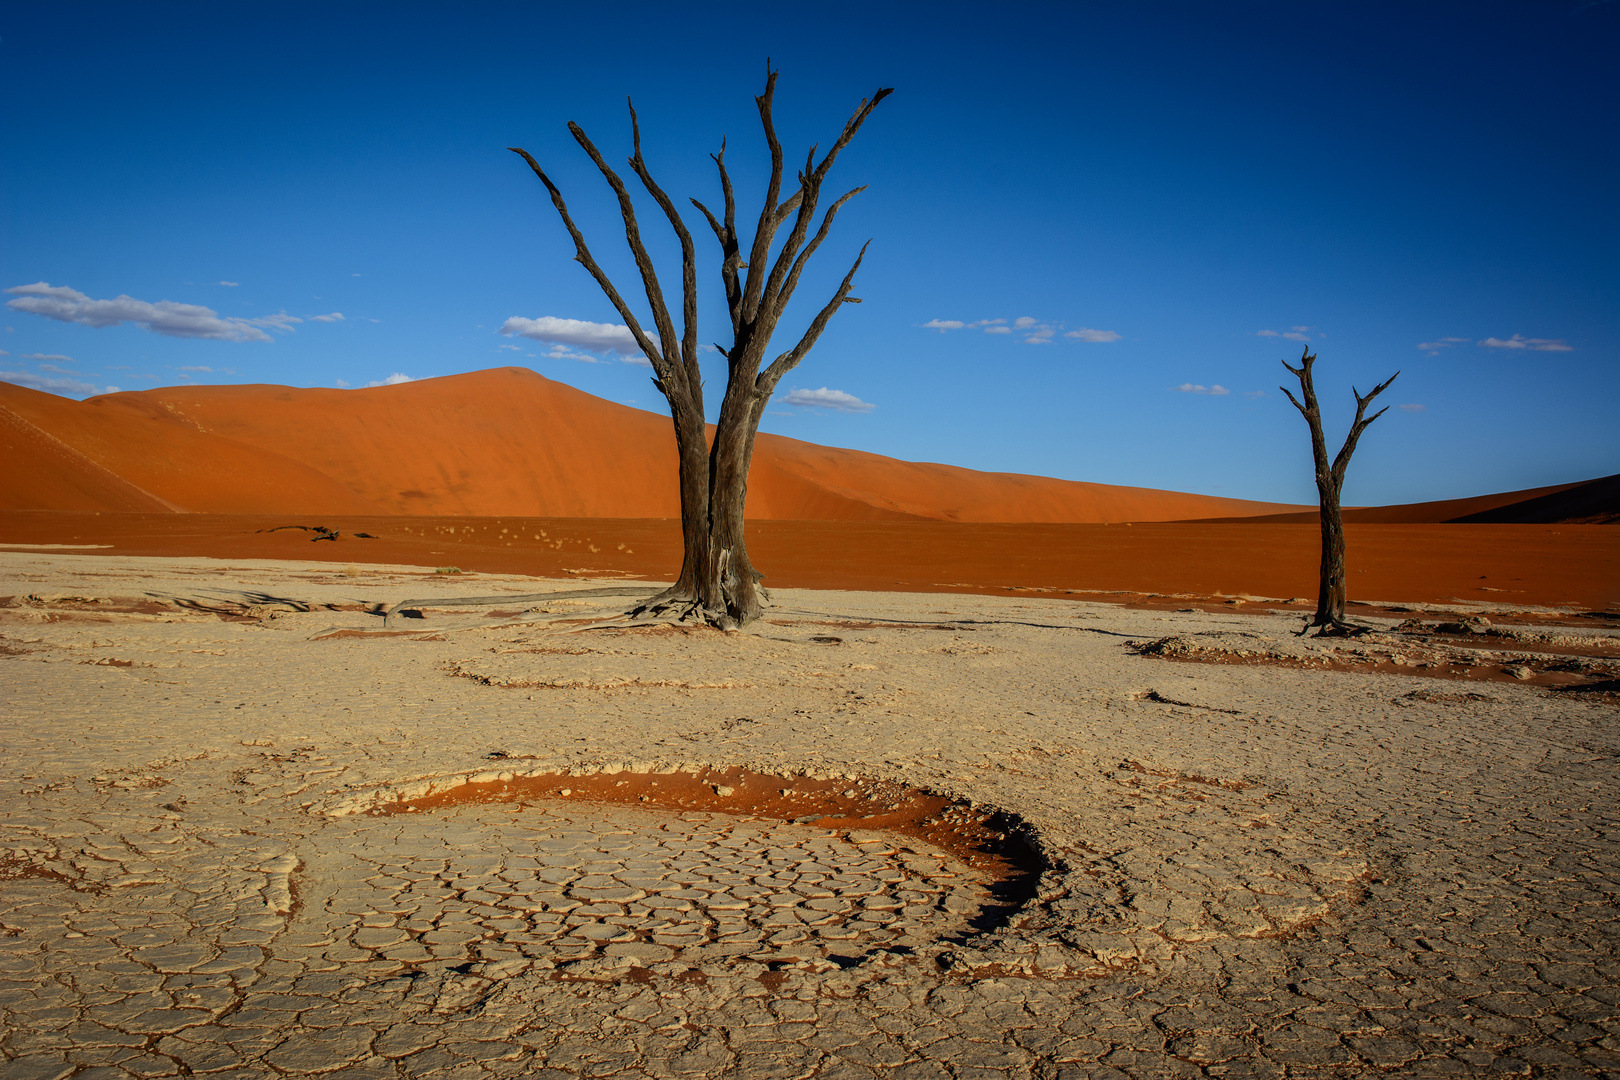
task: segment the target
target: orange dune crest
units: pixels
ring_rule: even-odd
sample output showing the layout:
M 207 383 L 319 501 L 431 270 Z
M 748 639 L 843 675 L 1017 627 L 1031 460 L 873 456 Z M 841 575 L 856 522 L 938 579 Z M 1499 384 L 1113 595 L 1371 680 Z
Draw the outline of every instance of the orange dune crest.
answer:
M 356 391 L 263 385 L 177 387 L 104 395 L 81 402 L 0 383 L 0 436 L 14 465 L 0 484 L 0 509 L 601 518 L 673 518 L 679 515 L 674 442 L 667 417 L 600 399 L 522 368 L 503 368 Z M 914 463 L 762 433 L 756 444 L 748 507 L 751 519 L 1091 523 L 1250 516 L 1300 510 L 1294 506 Z

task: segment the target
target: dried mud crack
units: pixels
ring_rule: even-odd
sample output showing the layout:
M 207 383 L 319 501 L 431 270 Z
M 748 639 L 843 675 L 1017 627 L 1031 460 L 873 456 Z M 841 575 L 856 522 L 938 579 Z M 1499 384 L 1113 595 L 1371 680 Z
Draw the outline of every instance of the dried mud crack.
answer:
M 1616 635 L 1606 619 L 1552 628 L 1539 619 L 1440 632 L 1435 625 L 1334 642 L 1294 639 L 1298 613 L 1176 610 L 1030 598 L 782 593 L 759 634 L 457 626 L 478 616 L 434 607 L 416 637 L 310 638 L 377 627 L 376 604 L 401 595 L 462 596 L 468 584 L 417 572 L 8 553 L 0 633 L 0 1076 L 98 1079 L 137 1076 L 425 1078 L 753 1077 L 805 1080 L 1244 1076 L 1616 1075 L 1617 729 L 1600 681 L 1555 694 L 1532 680 L 1393 678 L 1382 665 L 1431 647 L 1479 668 L 1532 662 L 1609 664 Z M 1228 652 L 1376 662 L 1370 671 L 1300 663 L 1156 663 L 1119 643 L 1170 639 Z M 512 577 L 479 584 L 523 596 L 567 585 Z M 1388 614 L 1468 623 L 1470 611 L 1422 608 Z M 994 846 L 1023 839 L 1040 859 Z M 563 619 L 592 614 L 557 601 Z

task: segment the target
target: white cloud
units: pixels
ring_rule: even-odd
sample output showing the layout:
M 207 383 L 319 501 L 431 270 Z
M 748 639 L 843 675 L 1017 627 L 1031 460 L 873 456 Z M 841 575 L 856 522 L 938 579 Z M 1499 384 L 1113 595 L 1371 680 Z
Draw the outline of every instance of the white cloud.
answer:
M 173 369 L 184 372 L 197 372 L 212 373 L 214 369 L 210 366 L 198 365 L 193 366 L 183 366 Z
M 72 357 L 60 354 L 51 354 L 34 353 L 30 354 L 20 354 L 19 358 L 47 362 L 62 362 L 69 363 L 74 362 Z
M 821 408 L 850 413 L 864 413 L 874 409 L 875 405 L 863 401 L 855 396 L 843 391 L 824 387 L 816 390 L 794 389 L 783 398 L 784 403 L 793 406 Z
M 967 324 L 959 320 L 946 320 L 934 319 L 922 325 L 922 328 L 939 330 L 941 331 L 961 329 Z
M 1542 351 L 1573 351 L 1573 347 L 1561 339 L 1544 339 L 1528 338 L 1516 333 L 1509 340 L 1492 337 L 1477 342 L 1479 346 L 1491 348 Z
M 517 335 L 557 345 L 569 346 L 595 352 L 614 352 L 627 356 L 639 355 L 640 350 L 627 326 L 545 316 L 535 319 L 514 316 L 507 319 L 498 331 L 505 336 Z
M 339 312 L 331 312 L 333 313 L 311 316 L 312 321 L 327 322 L 345 321 L 345 317 Z
M 1277 337 L 1288 340 L 1307 342 L 1312 339 L 1304 333 L 1311 327 L 1294 327 L 1287 331 L 1280 331 L 1265 329 L 1256 332 L 1256 336 L 1269 337 Z
M 985 328 L 987 332 L 1009 332 L 992 328 L 1003 326 L 1008 321 L 1002 317 L 996 319 L 983 319 L 967 324 L 972 328 Z
M 73 369 L 64 368 L 54 364 L 43 363 L 39 365 L 41 371 L 46 371 L 68 375 L 77 375 L 81 373 Z
M 989 326 L 985 328 L 984 332 L 988 334 L 1010 334 L 1013 332 L 1011 328 L 1003 325 L 997 326 Z
M 1013 322 L 1014 329 L 1027 329 L 1037 324 L 1038 320 L 1032 317 L 1025 316 L 1016 318 Z
M 508 343 L 502 343 L 496 347 L 502 350 L 518 351 L 520 352 L 524 351 L 522 347 Z
M 1243 393 L 1245 397 L 1251 399 L 1258 399 L 1268 396 L 1265 390 L 1257 390 Z
M 0 381 L 49 393 L 65 396 L 87 396 L 105 393 L 118 393 L 118 387 L 114 386 L 99 387 L 76 379 L 39 375 L 27 372 L 0 370 Z
M 1399 406 L 1402 411 L 1411 412 L 1420 412 L 1427 411 L 1425 404 L 1407 403 Z
M 216 283 L 221 286 L 236 288 L 241 284 L 237 282 L 222 280 Z
M 286 332 L 302 320 L 284 313 L 260 318 L 222 317 L 206 306 L 164 301 L 153 303 L 122 295 L 112 300 L 96 300 L 69 287 L 56 287 L 43 282 L 6 289 L 8 294 L 18 294 L 18 298 L 6 302 L 10 308 L 66 322 L 101 328 L 129 322 L 166 336 L 233 341 L 272 341 L 263 328 Z
M 397 385 L 412 382 L 413 378 L 403 373 L 395 372 L 382 380 L 369 382 L 367 385 L 368 388 Z
M 335 386 L 339 388 L 347 388 L 351 385 L 346 380 L 340 379 L 334 379 Z
M 1170 388 L 1173 391 L 1203 395 L 1216 396 L 1223 396 L 1231 393 L 1228 389 L 1218 384 L 1207 386 L 1199 384 L 1186 383 Z
M 1082 328 L 1072 331 L 1066 331 L 1063 336 L 1081 341 L 1097 343 L 1106 343 L 1120 340 L 1121 335 L 1115 331 L 1107 330 L 1099 330 L 1088 328 Z

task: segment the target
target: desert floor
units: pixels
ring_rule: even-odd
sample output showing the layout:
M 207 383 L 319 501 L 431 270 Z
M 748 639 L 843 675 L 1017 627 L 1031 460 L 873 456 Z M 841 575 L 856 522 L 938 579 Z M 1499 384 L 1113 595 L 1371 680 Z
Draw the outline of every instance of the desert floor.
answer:
M 1227 600 L 1248 595 L 1297 600 L 1290 609 L 1314 608 L 1320 533 L 1316 524 L 1152 522 L 1128 524 L 787 521 L 766 519 L 747 523 L 750 553 L 770 588 L 1029 595 L 1133 602 L 1157 594 L 1179 600 Z M 361 516 L 292 514 L 112 513 L 0 510 L 0 548 L 79 546 L 97 554 L 327 561 L 342 564 L 454 566 L 465 570 L 544 577 L 623 577 L 656 579 L 681 565 L 679 521 L 667 519 Z M 1554 606 L 1620 611 L 1620 529 L 1608 524 L 1346 524 L 1351 601 L 1471 603 Z
M 554 580 L 341 561 L 330 564 L 13 551 L 0 559 L 0 936 L 0 1073 L 10 1078 L 192 1075 L 930 1077 L 1620 1075 L 1619 659 L 1614 620 L 1532 608 L 1440 632 L 1472 609 L 1412 604 L 1354 643 L 1293 638 L 1299 615 L 1259 600 L 1225 610 L 1160 610 L 1049 596 L 780 590 L 770 616 L 741 634 L 623 624 L 616 596 L 525 596 L 614 585 L 597 574 Z M 493 608 L 430 602 L 485 593 L 514 598 Z M 383 621 L 378 609 L 410 598 L 420 616 Z

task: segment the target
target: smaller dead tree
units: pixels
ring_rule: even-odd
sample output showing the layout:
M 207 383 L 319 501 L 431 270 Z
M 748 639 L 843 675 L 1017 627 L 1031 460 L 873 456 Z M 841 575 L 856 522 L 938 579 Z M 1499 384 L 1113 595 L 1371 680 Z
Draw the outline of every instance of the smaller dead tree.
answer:
M 1298 369 L 1283 360 L 1283 365 L 1300 379 L 1303 404 L 1285 387 L 1279 387 L 1307 421 L 1311 435 L 1320 511 L 1321 553 L 1318 599 L 1314 618 L 1299 632 L 1303 634 L 1318 626 L 1318 635 L 1352 633 L 1357 629 L 1345 620 L 1345 606 L 1347 601 L 1345 543 L 1341 506 L 1341 492 L 1348 465 L 1360 437 L 1367 427 L 1387 410 L 1387 406 L 1371 416 L 1365 415 L 1368 405 L 1393 383 L 1399 371 L 1364 396 L 1351 387 L 1357 403 L 1354 421 L 1338 455 L 1330 462 L 1311 370 L 1317 358 L 1306 347 Z

